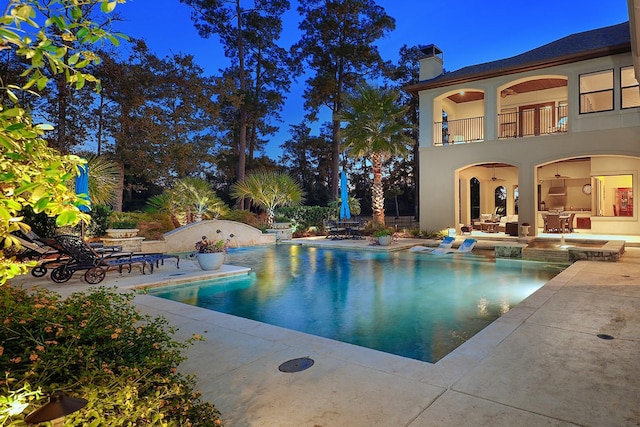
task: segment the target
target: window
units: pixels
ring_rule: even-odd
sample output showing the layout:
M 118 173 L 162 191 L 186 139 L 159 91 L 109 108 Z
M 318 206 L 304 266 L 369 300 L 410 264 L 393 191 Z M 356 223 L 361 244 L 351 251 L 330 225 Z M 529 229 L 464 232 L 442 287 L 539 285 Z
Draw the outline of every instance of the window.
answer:
M 640 86 L 638 82 L 635 78 L 633 65 L 621 68 L 621 109 L 637 107 L 640 106 Z
M 613 70 L 607 70 L 586 74 L 580 75 L 580 114 L 613 110 Z

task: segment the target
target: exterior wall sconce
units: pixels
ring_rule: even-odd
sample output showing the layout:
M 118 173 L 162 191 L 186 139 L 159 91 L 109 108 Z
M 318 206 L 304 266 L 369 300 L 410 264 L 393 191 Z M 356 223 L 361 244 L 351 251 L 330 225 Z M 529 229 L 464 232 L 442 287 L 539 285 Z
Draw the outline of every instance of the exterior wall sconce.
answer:
M 61 391 L 56 391 L 51 394 L 49 402 L 25 417 L 25 422 L 29 424 L 36 424 L 48 421 L 52 421 L 53 426 L 62 426 L 64 421 L 64 417 L 84 407 L 89 402 L 85 399 L 68 397 Z

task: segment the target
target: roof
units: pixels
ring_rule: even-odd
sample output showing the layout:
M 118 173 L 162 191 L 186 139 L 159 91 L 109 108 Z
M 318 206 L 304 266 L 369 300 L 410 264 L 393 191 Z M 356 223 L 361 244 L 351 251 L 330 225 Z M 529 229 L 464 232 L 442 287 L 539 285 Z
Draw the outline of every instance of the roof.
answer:
M 629 22 L 625 22 L 620 24 L 574 34 L 513 57 L 465 67 L 452 72 L 447 72 L 432 79 L 423 81 L 405 88 L 411 92 L 465 82 L 478 80 L 499 75 L 511 74 L 528 70 L 541 68 L 631 51 Z

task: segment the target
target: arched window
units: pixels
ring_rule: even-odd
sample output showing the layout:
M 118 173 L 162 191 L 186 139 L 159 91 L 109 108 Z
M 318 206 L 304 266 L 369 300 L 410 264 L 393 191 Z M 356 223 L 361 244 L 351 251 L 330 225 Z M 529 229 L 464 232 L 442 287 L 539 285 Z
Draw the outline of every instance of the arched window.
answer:
M 473 177 L 470 180 L 470 219 L 480 219 L 480 182 L 477 178 Z
M 506 206 L 507 192 L 505 186 L 499 186 L 495 188 L 495 199 L 494 197 L 495 205 L 495 214 L 502 216 L 506 215 Z

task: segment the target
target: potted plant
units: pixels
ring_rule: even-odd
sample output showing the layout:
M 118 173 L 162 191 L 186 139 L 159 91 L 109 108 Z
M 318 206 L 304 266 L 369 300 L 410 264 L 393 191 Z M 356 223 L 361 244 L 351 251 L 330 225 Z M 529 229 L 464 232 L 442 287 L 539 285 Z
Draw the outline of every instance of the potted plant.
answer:
M 109 228 L 105 230 L 108 236 L 112 238 L 127 238 L 136 237 L 139 230 L 137 227 L 137 221 L 133 217 L 121 212 L 115 212 L 110 215 Z
M 216 270 L 220 268 L 224 261 L 225 255 L 228 249 L 229 239 L 223 239 L 211 240 L 206 237 L 208 236 L 202 236 L 201 240 L 195 243 L 195 248 L 197 252 L 195 256 L 200 266 L 204 270 Z M 221 231 L 217 229 L 217 234 L 221 234 Z
M 530 225 L 529 223 L 525 222 L 521 224 L 521 235 L 525 237 L 526 237 L 529 235 Z
M 379 245 L 383 246 L 387 246 L 391 244 L 393 237 L 393 233 L 391 229 L 384 227 L 385 228 L 380 228 L 376 230 L 373 233 L 373 237 L 378 240 L 377 241 Z

